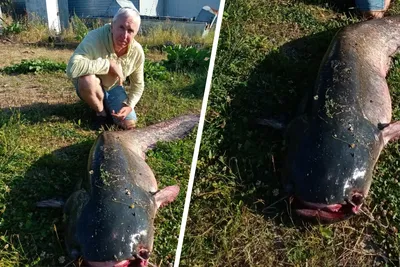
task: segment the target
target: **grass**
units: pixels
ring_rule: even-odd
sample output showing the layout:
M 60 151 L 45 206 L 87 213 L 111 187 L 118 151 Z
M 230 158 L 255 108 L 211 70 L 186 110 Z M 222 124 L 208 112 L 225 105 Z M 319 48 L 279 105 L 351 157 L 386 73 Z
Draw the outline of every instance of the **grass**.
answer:
M 254 124 L 256 118 L 292 117 L 304 93 L 313 88 L 320 62 L 338 28 L 360 21 L 357 15 L 342 11 L 325 1 L 300 1 L 278 0 L 271 1 L 249 0 L 234 0 L 226 3 L 209 100 L 186 231 L 180 266 L 398 266 L 400 257 L 400 237 L 398 231 L 400 224 L 400 186 L 398 178 L 399 171 L 399 143 L 391 143 L 383 152 L 375 169 L 371 190 L 362 214 L 347 221 L 331 225 L 314 225 L 306 223 L 294 216 L 281 179 L 282 164 L 285 154 L 283 137 L 280 132 Z M 388 79 L 392 97 L 394 121 L 400 118 L 399 102 L 400 78 L 398 74 L 399 64 L 397 58 Z M 394 2 L 388 14 L 398 14 L 400 5 Z
M 190 36 L 186 33 L 180 29 L 175 28 L 171 26 L 167 20 L 163 25 L 152 27 L 142 34 L 139 35 L 137 39 L 141 43 L 146 43 L 150 47 L 160 47 L 167 44 L 179 44 L 183 46 L 189 46 L 194 44 L 202 46 L 211 47 L 213 41 L 214 33 L 213 31 L 204 38 L 203 39 L 200 35 Z
M 72 259 L 68 258 L 64 243 L 63 216 L 61 209 L 39 209 L 34 206 L 37 201 L 55 197 L 66 199 L 73 191 L 75 184 L 86 172 L 88 153 L 98 133 L 90 130 L 91 114 L 89 107 L 78 100 L 72 84 L 63 72 L 53 72 L 53 67 L 67 62 L 73 51 L 18 45 L 3 45 L 3 61 L 0 68 L 11 69 L 12 74 L 0 73 L 0 220 L 0 266 L 66 266 Z M 154 250 L 149 262 L 162 266 L 167 266 L 173 262 L 176 248 L 194 144 L 194 133 L 185 139 L 168 143 L 160 143 L 155 150 L 148 152 L 147 162 L 154 172 L 160 188 L 174 184 L 180 184 L 181 192 L 176 201 L 160 210 L 156 216 Z M 165 70 L 169 75 L 148 77 L 142 98 L 135 109 L 139 119 L 138 126 L 142 127 L 183 114 L 192 113 L 199 113 L 206 75 L 204 70 L 193 72 Z M 36 71 L 38 66 L 51 72 L 26 73 L 31 68 Z M 158 58 L 148 50 L 145 58 Z
M 84 38 L 88 31 L 99 27 L 105 23 L 109 23 L 110 20 L 99 21 L 100 19 L 91 20 L 89 19 L 82 19 L 75 15 L 71 17 L 68 27 L 62 29 L 60 34 L 56 34 L 49 29 L 45 23 L 36 17 L 29 21 L 24 17 L 18 20 L 13 20 L 11 15 L 4 14 L 5 29 L 3 35 L 14 42 L 34 44 L 44 44 L 51 45 L 48 40 L 51 40 L 59 45 L 78 45 L 80 41 Z M 191 36 L 183 30 L 173 27 L 169 21 L 159 26 L 151 27 L 145 31 L 141 32 L 136 36 L 136 40 L 140 43 L 150 48 L 161 49 L 164 45 L 177 44 L 184 46 L 190 46 L 195 45 L 199 47 L 211 48 L 214 36 L 214 31 L 212 31 L 204 38 L 199 35 Z

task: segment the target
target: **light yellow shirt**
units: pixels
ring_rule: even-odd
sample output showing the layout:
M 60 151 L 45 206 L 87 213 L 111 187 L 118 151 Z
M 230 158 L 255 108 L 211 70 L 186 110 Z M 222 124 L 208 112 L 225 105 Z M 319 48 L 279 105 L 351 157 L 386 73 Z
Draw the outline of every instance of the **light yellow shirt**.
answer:
M 77 86 L 78 77 L 93 74 L 100 78 L 102 85 L 105 90 L 111 89 L 117 85 L 118 79 L 108 74 L 110 63 L 109 59 L 114 59 L 117 63 L 121 65 L 124 78 L 129 76 L 130 82 L 130 89 L 128 93 L 128 98 L 126 104 L 133 108 L 141 98 L 144 88 L 144 60 L 145 58 L 142 46 L 133 39 L 126 54 L 118 58 L 113 47 L 110 23 L 89 32 L 74 52 L 69 61 L 67 68 L 67 76 L 72 79 L 73 83 Z

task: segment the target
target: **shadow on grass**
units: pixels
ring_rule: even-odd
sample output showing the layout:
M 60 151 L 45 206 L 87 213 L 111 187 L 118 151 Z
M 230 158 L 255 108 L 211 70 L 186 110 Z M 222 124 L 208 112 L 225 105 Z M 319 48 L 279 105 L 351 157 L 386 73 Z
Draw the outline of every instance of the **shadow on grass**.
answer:
M 33 163 L 24 174 L 20 176 L 14 176 L 8 184 L 11 193 L 6 195 L 4 202 L 7 208 L 1 217 L 0 232 L 10 235 L 18 235 L 20 240 L 20 244 L 13 244 L 20 249 L 21 260 L 26 260 L 26 264 L 30 263 L 40 256 L 40 266 L 65 266 L 56 260 L 61 256 L 66 256 L 63 238 L 63 228 L 62 209 L 50 208 L 35 208 L 35 202 L 56 197 L 61 199 L 66 200 L 73 191 L 73 189 L 78 180 L 84 176 L 87 164 L 87 159 L 93 140 L 88 140 L 80 143 L 56 150 L 49 154 L 43 156 Z
M 82 128 L 86 130 L 90 129 L 91 125 L 91 121 L 93 113 L 87 105 L 81 101 L 71 104 L 65 104 L 61 103 L 57 104 L 40 103 L 36 103 L 16 108 L 6 108 L 0 109 L 0 114 L 10 115 L 17 113 L 21 114 L 24 120 L 26 120 L 32 124 L 51 120 L 58 121 L 62 118 L 69 121 L 77 123 L 80 121 Z
M 236 164 L 231 164 L 231 168 L 242 180 L 243 190 L 235 197 L 245 202 L 252 209 L 263 214 L 269 218 L 275 218 L 278 223 L 292 224 L 290 212 L 289 198 L 284 199 L 288 194 L 285 190 L 285 184 L 282 179 L 282 167 L 285 155 L 284 132 L 255 124 L 255 118 L 274 118 L 283 114 L 290 119 L 295 116 L 302 98 L 306 92 L 313 89 L 320 63 L 337 29 L 314 34 L 288 43 L 267 55 L 254 69 L 248 79 L 243 85 L 230 89 L 231 104 L 230 113 L 223 136 L 227 137 L 222 145 L 222 149 L 226 151 L 229 158 L 234 159 Z M 300 221 L 295 220 L 296 225 L 301 225 Z
M 299 0 L 304 3 L 309 4 L 318 5 L 322 7 L 330 7 L 334 8 L 336 12 L 350 12 L 354 14 L 355 12 L 355 4 L 356 6 L 355 0 L 323 0 L 325 1 L 319 0 Z
M 79 42 L 67 42 L 59 40 L 54 39 L 53 37 L 49 36 L 48 41 L 46 42 L 42 41 L 31 43 L 24 43 L 24 45 L 32 46 L 37 47 L 43 47 L 45 48 L 54 50 L 55 52 L 58 50 L 63 50 L 67 49 L 71 50 L 75 50 L 79 44 Z
M 180 97 L 188 99 L 202 99 L 204 94 L 205 87 L 207 76 L 207 71 L 199 71 L 199 73 L 193 74 L 193 82 L 189 85 L 185 87 L 174 90 L 173 94 L 178 97 Z

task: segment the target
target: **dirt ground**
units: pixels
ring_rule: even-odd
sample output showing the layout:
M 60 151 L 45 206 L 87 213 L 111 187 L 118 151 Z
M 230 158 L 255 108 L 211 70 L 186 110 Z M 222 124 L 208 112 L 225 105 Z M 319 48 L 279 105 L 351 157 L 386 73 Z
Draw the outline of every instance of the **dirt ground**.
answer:
M 0 74 L 0 109 L 12 107 L 24 107 L 36 103 L 56 104 L 59 103 L 71 103 L 79 101 L 72 84 L 65 73 L 43 73 L 39 75 L 32 74 L 22 75 L 12 75 Z M 24 59 L 49 59 L 56 62 L 63 62 L 67 63 L 73 52 L 73 49 L 65 49 L 46 47 L 40 47 L 15 43 L 2 39 L 0 42 L 0 68 L 19 63 Z M 165 59 L 165 55 L 155 50 L 154 52 L 146 54 L 146 59 L 153 61 L 158 61 Z
M 46 103 L 50 104 L 61 103 L 69 103 L 76 102 L 78 98 L 75 93 L 74 88 L 72 84 L 67 77 L 65 73 L 45 73 L 37 75 L 33 74 L 21 75 L 14 75 L 0 74 L 0 109 L 12 107 L 22 107 L 30 105 L 34 103 Z M 3 40 L 0 44 L 0 68 L 21 62 L 24 59 L 49 59 L 58 62 L 63 62 L 67 63 L 74 50 L 66 49 L 56 49 L 41 47 L 28 46 L 20 44 L 11 43 Z

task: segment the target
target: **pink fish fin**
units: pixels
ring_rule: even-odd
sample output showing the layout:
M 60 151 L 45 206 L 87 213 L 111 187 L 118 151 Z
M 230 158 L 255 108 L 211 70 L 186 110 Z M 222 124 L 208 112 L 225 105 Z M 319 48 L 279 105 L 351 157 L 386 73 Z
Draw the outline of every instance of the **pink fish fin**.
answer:
M 174 185 L 172 186 L 168 186 L 160 190 L 154 195 L 155 197 L 157 208 L 163 207 L 167 205 L 175 200 L 179 193 L 180 189 L 178 185 Z
M 382 131 L 383 138 L 385 146 L 389 141 L 394 141 L 399 139 L 400 137 L 400 121 L 396 121 L 383 126 L 384 127 Z

